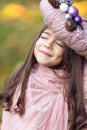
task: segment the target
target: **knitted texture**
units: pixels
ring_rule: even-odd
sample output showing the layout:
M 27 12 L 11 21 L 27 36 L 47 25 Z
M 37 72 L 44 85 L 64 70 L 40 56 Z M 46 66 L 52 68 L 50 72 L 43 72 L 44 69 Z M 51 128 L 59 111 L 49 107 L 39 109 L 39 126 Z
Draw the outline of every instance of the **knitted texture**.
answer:
M 40 4 L 40 8 L 44 21 L 45 24 L 54 32 L 58 39 L 59 39 L 65 43 L 68 47 L 72 49 L 77 53 L 83 56 L 87 56 L 87 20 L 83 18 L 82 20 L 82 24 L 81 22 L 83 29 L 79 26 L 77 26 L 76 30 L 72 32 L 67 31 L 65 27 L 66 20 L 65 17 L 65 13 L 63 12 L 58 8 L 54 8 L 48 1 L 49 0 L 41 0 Z

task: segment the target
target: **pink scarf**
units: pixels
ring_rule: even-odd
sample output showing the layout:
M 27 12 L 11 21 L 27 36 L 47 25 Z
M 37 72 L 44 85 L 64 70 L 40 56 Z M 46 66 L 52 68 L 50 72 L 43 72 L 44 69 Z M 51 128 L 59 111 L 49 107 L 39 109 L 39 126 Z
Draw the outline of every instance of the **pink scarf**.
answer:
M 13 111 L 11 113 L 4 111 L 3 112 L 3 118 L 1 130 L 41 130 L 67 130 L 68 126 L 68 110 L 67 103 L 64 99 L 63 92 L 64 87 L 64 83 L 62 79 L 61 78 L 63 75 L 62 70 L 56 70 L 56 71 L 60 76 L 56 76 L 52 69 L 49 68 L 42 65 L 40 65 L 36 64 L 31 70 L 26 91 L 26 99 L 25 106 L 26 110 L 24 115 L 23 117 L 19 117 L 18 114 L 14 114 Z M 14 98 L 12 109 L 12 111 L 15 106 L 16 108 L 16 103 L 18 98 L 20 94 L 20 87 L 18 87 L 15 93 Z
M 26 110 L 24 115 L 25 116 L 21 117 L 17 114 L 15 114 L 12 112 L 3 111 L 2 121 L 2 125 L 1 130 L 42 130 L 68 130 L 68 107 L 67 103 L 64 99 L 64 95 L 63 92 L 65 84 L 63 80 L 61 78 L 63 75 L 63 71 L 61 70 L 56 70 L 56 71 L 60 76 L 56 76 L 52 69 L 49 68 L 42 65 L 39 65 L 37 63 L 31 71 L 31 74 L 30 74 L 28 83 L 26 91 L 26 99 L 25 106 Z M 84 72 L 83 83 L 84 91 L 85 101 L 87 101 L 87 63 L 86 63 Z M 15 93 L 14 98 L 12 109 L 13 108 L 17 106 L 15 105 L 20 94 L 20 87 L 18 87 Z M 85 103 L 85 106 L 87 112 L 87 103 Z
M 38 65 L 38 64 L 32 69 L 31 74 L 29 78 L 28 86 L 26 94 L 26 114 L 29 113 L 30 113 L 29 118 L 30 118 L 29 122 L 30 122 L 29 126 L 29 130 L 67 130 L 68 126 L 68 110 L 67 103 L 64 99 L 63 93 L 64 83 L 64 81 L 59 77 L 63 76 L 63 72 L 64 71 L 60 70 L 55 71 L 61 76 L 56 76 L 52 69 L 49 68 L 42 65 Z M 28 112 L 27 110 L 28 106 L 30 108 Z

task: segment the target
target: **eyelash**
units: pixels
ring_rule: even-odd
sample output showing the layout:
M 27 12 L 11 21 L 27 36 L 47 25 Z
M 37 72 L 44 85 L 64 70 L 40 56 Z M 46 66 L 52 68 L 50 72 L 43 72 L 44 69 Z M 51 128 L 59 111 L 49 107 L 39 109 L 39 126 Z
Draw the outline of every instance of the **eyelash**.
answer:
M 48 39 L 46 37 L 42 36 L 40 37 L 43 39 Z
M 56 42 L 57 45 L 63 48 L 63 46 L 61 44 L 57 43 Z

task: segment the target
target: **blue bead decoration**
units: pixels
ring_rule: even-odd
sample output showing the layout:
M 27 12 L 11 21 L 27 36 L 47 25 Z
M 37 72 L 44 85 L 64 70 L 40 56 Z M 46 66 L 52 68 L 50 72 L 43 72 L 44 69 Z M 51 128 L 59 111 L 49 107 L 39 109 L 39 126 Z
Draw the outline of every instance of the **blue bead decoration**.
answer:
M 82 21 L 82 19 L 79 15 L 75 17 L 74 20 L 77 24 L 80 24 Z
M 68 31 L 74 31 L 77 27 L 77 25 L 81 25 L 82 19 L 79 15 L 79 12 L 77 8 L 73 6 L 72 5 L 73 0 L 58 0 L 60 5 L 60 10 L 63 12 L 65 12 L 65 19 L 67 20 L 65 26 Z
M 73 2 L 73 0 L 59 0 L 60 5 L 61 3 L 65 3 L 69 5 L 71 5 Z
M 78 9 L 76 7 L 72 6 L 70 6 L 68 10 L 68 12 L 71 16 L 72 14 L 72 17 L 74 17 L 78 15 Z
M 73 2 L 73 0 L 66 0 L 66 4 L 71 5 Z

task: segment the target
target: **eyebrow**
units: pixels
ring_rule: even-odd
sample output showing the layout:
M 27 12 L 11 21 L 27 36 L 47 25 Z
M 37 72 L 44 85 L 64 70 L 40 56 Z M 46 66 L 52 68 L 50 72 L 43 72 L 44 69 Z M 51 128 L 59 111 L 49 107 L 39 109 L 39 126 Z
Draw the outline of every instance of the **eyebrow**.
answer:
M 44 31 L 43 33 L 44 33 L 50 36 L 49 32 Z

